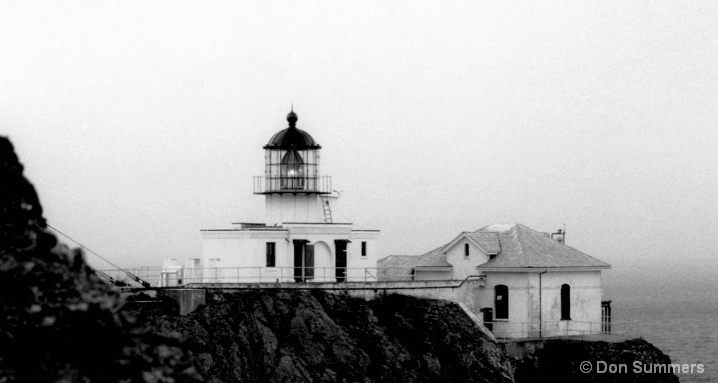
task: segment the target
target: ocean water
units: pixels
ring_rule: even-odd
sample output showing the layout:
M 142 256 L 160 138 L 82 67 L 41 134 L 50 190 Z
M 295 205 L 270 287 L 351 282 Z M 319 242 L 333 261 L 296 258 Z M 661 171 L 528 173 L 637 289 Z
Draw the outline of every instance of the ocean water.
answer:
M 703 289 L 692 284 L 663 286 L 658 279 L 655 285 L 643 286 L 628 283 L 609 285 L 604 284 L 604 299 L 612 299 L 612 314 L 614 322 L 630 322 L 621 327 L 630 333 L 634 333 L 650 342 L 667 354 L 673 363 L 703 364 L 706 370 L 702 373 L 677 374 L 681 382 L 687 383 L 698 382 L 718 382 L 718 288 L 713 288 L 711 283 Z

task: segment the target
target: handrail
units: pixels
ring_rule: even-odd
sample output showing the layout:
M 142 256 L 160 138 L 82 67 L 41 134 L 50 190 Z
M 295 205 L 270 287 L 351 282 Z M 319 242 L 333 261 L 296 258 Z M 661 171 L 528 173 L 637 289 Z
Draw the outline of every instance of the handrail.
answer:
M 528 338 L 532 333 L 539 334 L 536 338 L 564 336 L 576 336 L 605 334 L 603 335 L 614 334 L 620 335 L 634 333 L 638 333 L 637 329 L 629 327 L 634 327 L 638 322 L 616 322 L 568 320 L 532 321 L 523 321 L 495 320 L 490 322 L 484 322 L 484 324 L 491 324 L 492 328 L 492 333 L 498 338 Z M 611 323 L 611 328 L 607 332 L 605 327 L 607 323 Z
M 486 276 L 484 275 L 469 275 L 457 286 L 455 287 L 458 288 L 464 285 L 469 279 L 476 280 L 485 280 Z
M 200 268 L 184 267 L 176 266 L 163 268 L 155 267 L 132 268 L 123 270 L 118 269 L 98 270 L 111 278 L 121 280 L 130 278 L 135 281 L 138 279 L 151 281 L 151 284 L 142 284 L 144 288 L 186 285 L 190 283 L 219 283 L 296 282 L 298 278 L 302 281 L 338 283 L 349 282 L 404 282 L 414 280 L 414 276 L 402 267 L 348 267 L 342 268 L 318 266 L 301 268 L 292 266 L 276 267 L 251 266 L 245 267 L 206 267 Z M 298 270 L 310 270 L 314 271 L 308 276 L 302 273 L 297 273 Z M 336 270 L 345 270 L 341 275 L 337 275 Z M 463 280 L 461 285 L 467 281 Z

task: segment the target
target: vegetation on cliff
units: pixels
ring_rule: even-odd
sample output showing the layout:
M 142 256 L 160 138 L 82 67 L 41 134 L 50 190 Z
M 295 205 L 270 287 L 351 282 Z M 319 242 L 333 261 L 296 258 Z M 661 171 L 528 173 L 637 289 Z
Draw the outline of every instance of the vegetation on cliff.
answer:
M 40 204 L 33 186 L 23 176 L 23 169 L 8 139 L 0 136 L 0 262 L 0 382 L 193 382 L 201 379 L 192 366 L 191 361 L 183 351 L 178 337 L 158 335 L 137 324 L 132 316 L 120 310 L 123 302 L 118 291 L 103 283 L 87 265 L 79 251 L 71 251 L 65 246 L 58 245 L 56 238 L 47 231 Z
M 670 358 L 653 345 L 642 339 L 632 339 L 621 342 L 588 341 L 565 339 L 551 339 L 546 340 L 543 347 L 519 360 L 515 360 L 515 378 L 517 383 L 538 381 L 543 382 L 562 381 L 566 380 L 579 383 L 584 382 L 619 383 L 679 383 L 678 377 L 671 373 L 657 373 L 655 369 L 647 373 L 634 373 L 634 362 L 641 366 L 650 366 L 655 365 L 666 366 L 671 363 Z M 622 365 L 627 367 L 623 370 L 610 372 L 606 366 L 610 365 L 618 366 Z M 584 361 L 590 363 L 590 372 L 581 372 L 581 365 Z M 603 372 L 596 370 L 599 362 L 605 363 Z
M 484 335 L 455 303 L 394 295 L 370 301 L 319 291 L 255 291 L 207 294 L 208 303 L 187 316 L 157 316 L 148 321 L 149 326 L 164 334 L 179 332 L 187 339 L 186 347 L 196 355 L 198 369 L 211 382 L 438 382 L 512 382 L 509 360 L 499 346 Z

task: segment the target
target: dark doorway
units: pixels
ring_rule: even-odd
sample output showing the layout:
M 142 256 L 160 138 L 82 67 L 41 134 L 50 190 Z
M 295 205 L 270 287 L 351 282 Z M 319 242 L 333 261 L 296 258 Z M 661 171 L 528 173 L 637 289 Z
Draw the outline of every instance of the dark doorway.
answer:
M 314 245 L 310 245 L 307 240 L 294 240 L 294 276 L 295 282 L 305 282 L 313 279 L 314 275 Z
M 606 301 L 602 301 L 601 307 L 602 309 L 602 333 L 608 334 L 611 333 L 611 301 L 610 300 Z
M 493 331 L 493 309 L 489 307 L 481 308 L 481 312 L 483 313 L 483 321 L 484 325 L 489 331 Z
M 570 286 L 567 284 L 563 284 L 561 288 L 561 320 L 571 320 L 570 299 Z
M 503 285 L 495 285 L 495 301 L 496 319 L 509 319 L 509 291 L 507 286 Z
M 335 257 L 336 261 L 335 270 L 336 282 L 345 282 L 347 273 L 347 243 L 351 242 L 348 240 L 335 240 L 335 246 L 336 250 Z

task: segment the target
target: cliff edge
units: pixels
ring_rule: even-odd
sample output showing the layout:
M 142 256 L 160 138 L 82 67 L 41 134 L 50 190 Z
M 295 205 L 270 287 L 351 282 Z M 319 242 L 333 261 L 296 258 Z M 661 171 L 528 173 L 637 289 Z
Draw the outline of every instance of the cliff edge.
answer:
M 197 358 L 197 369 L 211 382 L 426 382 L 513 382 L 510 361 L 501 348 L 482 333 L 455 303 L 393 295 L 370 301 L 319 291 L 296 291 L 254 290 L 229 293 L 208 293 L 206 305 L 186 316 L 159 316 L 146 320 L 149 327 L 162 334 L 182 333 L 186 340 L 186 346 Z
M 188 356 L 181 348 L 179 337 L 158 335 L 137 324 L 133 316 L 120 310 L 124 302 L 119 292 L 101 281 L 87 265 L 79 251 L 70 251 L 68 247 L 60 245 L 54 236 L 48 231 L 34 186 L 23 175 L 23 169 L 8 139 L 0 136 L 0 382 L 192 382 L 201 381 Z

